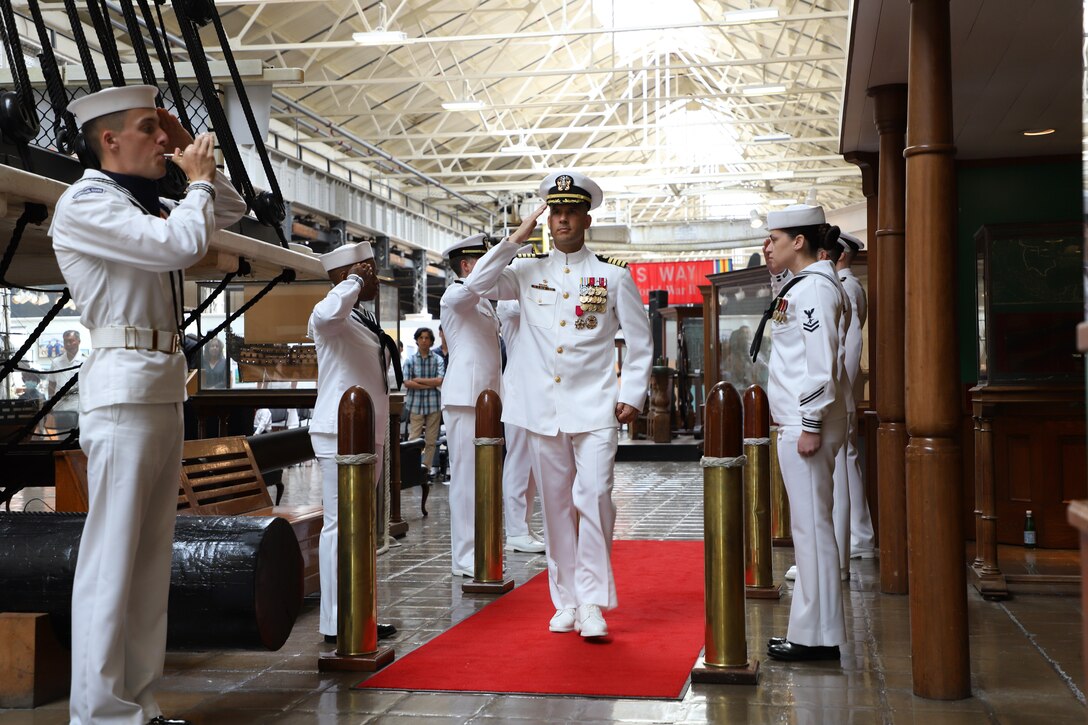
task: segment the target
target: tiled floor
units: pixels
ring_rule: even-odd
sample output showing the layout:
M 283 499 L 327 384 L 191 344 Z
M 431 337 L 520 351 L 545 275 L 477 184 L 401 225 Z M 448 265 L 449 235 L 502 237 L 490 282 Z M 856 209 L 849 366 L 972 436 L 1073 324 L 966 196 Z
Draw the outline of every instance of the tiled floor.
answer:
M 317 601 L 308 601 L 288 643 L 278 652 L 215 651 L 169 654 L 157 697 L 167 715 L 191 717 L 198 725 L 260 723 L 516 723 L 592 723 L 625 722 L 686 723 L 916 723 L 930 725 L 969 723 L 1085 723 L 1084 670 L 1081 654 L 1081 601 L 1073 591 L 1021 595 L 1002 603 L 985 602 L 968 591 L 973 698 L 952 702 L 927 701 L 911 694 L 908 598 L 877 593 L 877 562 L 853 562 L 846 607 L 851 642 L 843 649 L 842 663 L 782 664 L 762 656 L 767 637 L 785 633 L 790 597 L 777 602 L 755 601 L 748 604 L 748 651 L 763 662 L 759 686 L 692 686 L 679 701 L 608 700 L 579 698 L 433 694 L 350 690 L 360 675 L 317 673 L 317 655 L 326 648 L 317 633 Z M 419 517 L 419 488 L 405 491 L 404 510 L 411 527 L 407 538 L 379 558 L 381 619 L 400 628 L 392 643 L 400 657 L 483 607 L 491 599 L 463 594 L 449 575 L 447 487 L 434 486 L 429 502 L 430 517 Z M 691 463 L 617 463 L 617 538 L 697 539 L 702 535 L 701 468 Z M 317 467 L 304 465 L 288 472 L 286 502 L 303 503 L 318 500 Z M 67 702 L 61 701 L 30 711 L 0 711 L 0 723 L 65 723 Z M 513 554 L 507 559 L 510 572 L 519 585 L 544 568 L 541 555 Z M 775 550 L 775 571 L 778 578 L 791 561 L 791 550 Z

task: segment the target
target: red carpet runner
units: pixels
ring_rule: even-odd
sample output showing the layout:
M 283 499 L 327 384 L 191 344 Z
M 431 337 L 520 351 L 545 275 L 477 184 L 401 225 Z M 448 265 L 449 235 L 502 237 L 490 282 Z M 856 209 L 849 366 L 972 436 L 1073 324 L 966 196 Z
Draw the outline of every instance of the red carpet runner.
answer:
M 544 572 L 366 680 L 356 687 L 410 690 L 571 695 L 658 699 L 679 698 L 704 643 L 703 568 L 703 541 L 615 541 L 612 557 L 620 606 L 606 614 L 610 635 L 599 642 L 585 641 L 576 633 L 554 634 L 547 629 L 548 621 L 554 612 Z

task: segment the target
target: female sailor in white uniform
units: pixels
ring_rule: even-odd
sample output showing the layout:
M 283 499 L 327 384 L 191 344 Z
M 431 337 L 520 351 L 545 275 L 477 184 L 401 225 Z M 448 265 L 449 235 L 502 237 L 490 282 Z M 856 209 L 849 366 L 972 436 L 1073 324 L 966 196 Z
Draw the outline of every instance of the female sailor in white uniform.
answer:
M 838 228 L 827 226 L 821 206 L 796 205 L 767 215 L 770 230 L 769 263 L 790 269 L 794 276 L 776 297 L 768 311 L 773 332 L 768 391 L 771 414 L 779 426 L 778 455 L 790 503 L 792 530 L 798 568 L 786 638 L 771 638 L 767 654 L 779 660 L 837 660 L 845 632 L 838 550 L 832 518 L 834 461 L 846 433 L 845 393 L 848 380 L 839 347 L 842 343 L 839 330 L 844 304 L 844 293 L 832 263 L 818 260 L 818 249 L 837 243 Z M 763 324 L 752 349 L 757 351 Z

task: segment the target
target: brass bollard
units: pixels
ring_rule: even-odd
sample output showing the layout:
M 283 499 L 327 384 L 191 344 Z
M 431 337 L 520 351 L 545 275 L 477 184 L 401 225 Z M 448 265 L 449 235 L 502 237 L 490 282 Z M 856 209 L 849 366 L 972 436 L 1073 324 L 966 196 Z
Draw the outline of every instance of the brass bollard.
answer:
M 488 389 L 480 393 L 476 404 L 475 439 L 475 500 L 474 579 L 461 585 L 464 592 L 501 594 L 511 590 L 515 584 L 512 579 L 504 579 L 502 526 L 503 500 L 502 484 L 503 472 L 503 432 L 501 422 L 502 401 L 495 391 Z
M 738 392 L 728 383 L 720 382 L 711 389 L 705 404 L 704 477 L 705 605 L 706 609 L 705 652 L 692 671 L 692 682 L 758 684 L 759 660 L 748 661 L 746 642 L 744 572 L 744 506 L 742 472 L 744 460 L 742 454 L 741 402 Z
M 770 445 L 769 450 L 771 474 L 771 520 L 772 542 L 774 546 L 793 546 L 790 512 L 788 498 L 778 459 L 777 447 L 778 431 L 777 426 L 772 426 L 770 434 Z
M 748 598 L 777 599 L 781 598 L 781 589 L 773 583 L 772 561 L 769 411 L 768 399 L 763 389 L 757 385 L 752 385 L 744 393 L 744 448 L 746 460 L 744 479 L 746 554 L 745 566 L 746 594 Z
M 392 647 L 378 647 L 377 629 L 376 554 L 376 499 L 375 474 L 380 469 L 375 453 L 374 413 L 371 398 L 363 388 L 354 385 L 343 393 L 338 410 L 338 595 L 337 650 L 319 657 L 319 671 L 374 671 L 392 662 L 395 655 Z

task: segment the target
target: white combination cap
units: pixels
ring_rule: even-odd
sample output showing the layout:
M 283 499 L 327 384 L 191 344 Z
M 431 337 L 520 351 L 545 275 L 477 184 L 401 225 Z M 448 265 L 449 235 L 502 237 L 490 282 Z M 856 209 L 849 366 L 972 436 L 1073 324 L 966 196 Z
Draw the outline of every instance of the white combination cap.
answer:
M 141 108 L 156 108 L 155 100 L 159 92 L 158 87 L 147 85 L 133 85 L 107 88 L 73 100 L 68 105 L 68 110 L 74 115 L 77 125 L 81 127 L 91 120 L 117 112 Z
M 864 248 L 864 244 L 858 237 L 844 232 L 840 232 L 839 239 L 840 244 L 846 248 L 850 249 L 855 252 Z
M 598 184 L 580 172 L 563 170 L 552 173 L 545 178 L 538 189 L 539 196 L 549 205 L 558 204 L 565 204 L 588 203 L 591 210 L 597 207 L 603 202 L 603 192 Z
M 447 247 L 443 251 L 443 258 L 448 260 L 453 254 L 464 255 L 481 256 L 485 254 L 489 248 L 486 241 L 486 234 L 479 233 L 455 242 Z
M 359 242 L 351 244 L 344 245 L 320 256 L 320 260 L 324 269 L 328 272 L 374 258 L 372 245 L 368 242 Z
M 826 223 L 823 207 L 818 205 L 797 204 L 788 206 L 784 209 L 768 212 L 766 224 L 768 229 L 784 229 L 822 224 Z

